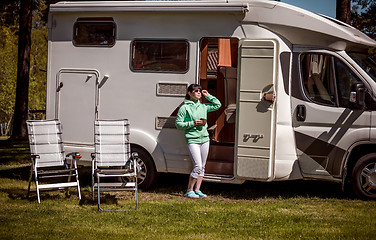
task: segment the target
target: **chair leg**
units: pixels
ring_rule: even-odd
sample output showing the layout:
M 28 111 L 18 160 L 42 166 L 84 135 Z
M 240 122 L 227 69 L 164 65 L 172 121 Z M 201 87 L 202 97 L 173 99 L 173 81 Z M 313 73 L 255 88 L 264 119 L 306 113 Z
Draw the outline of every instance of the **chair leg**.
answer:
M 65 193 L 68 198 L 70 195 L 70 188 L 68 188 L 70 187 L 66 188 Z M 71 180 L 72 171 L 69 171 L 69 175 L 67 181 L 68 182 L 72 181 Z
M 100 178 L 97 174 L 97 196 L 98 200 L 97 198 L 98 204 L 98 211 L 101 211 L 102 210 L 100 206 Z
M 30 175 L 29 177 L 28 190 L 26 198 L 29 198 L 31 184 L 33 173 L 33 166 L 31 166 Z
M 94 186 L 95 182 L 95 163 L 94 158 L 95 160 L 95 154 L 93 153 L 91 154 L 92 160 L 91 166 L 92 182 L 92 199 L 94 202 L 95 196 L 95 186 L 94 188 L 95 184 Z
M 39 189 L 38 180 L 36 180 L 36 189 L 37 195 L 38 203 L 40 203 L 40 196 Z
M 135 193 L 136 206 L 135 210 L 138 210 L 138 192 L 136 188 Z
M 77 192 L 78 190 L 79 200 L 81 200 L 82 196 L 81 198 L 80 187 L 78 183 L 77 189 L 78 187 Z
M 95 185 L 94 187 L 95 181 L 95 177 L 93 172 L 92 175 L 92 199 L 94 202 L 95 198 Z
M 75 178 L 76 176 L 77 188 L 79 199 L 80 201 L 81 199 L 80 185 L 79 183 L 78 172 L 76 160 L 74 166 L 75 164 L 75 171 L 76 175 Z
M 135 193 L 136 207 L 135 209 L 138 210 L 138 187 L 137 183 L 138 185 L 137 180 L 137 175 L 135 178 Z
M 77 176 L 77 188 L 79 199 L 80 201 L 81 199 L 81 195 L 79 181 Z

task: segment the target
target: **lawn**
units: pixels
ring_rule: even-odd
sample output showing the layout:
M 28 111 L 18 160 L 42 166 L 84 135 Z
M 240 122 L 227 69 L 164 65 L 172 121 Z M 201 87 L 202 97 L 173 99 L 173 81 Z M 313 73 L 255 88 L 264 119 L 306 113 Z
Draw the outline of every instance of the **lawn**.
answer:
M 210 196 L 206 199 L 193 200 L 182 197 L 187 183 L 187 176 L 176 174 L 161 174 L 156 189 L 139 192 L 140 209 L 136 211 L 118 212 L 97 212 L 97 206 L 91 199 L 89 170 L 85 168 L 80 169 L 83 199 L 79 202 L 75 190 L 71 189 L 71 196 L 67 198 L 63 192 L 42 193 L 41 204 L 37 203 L 35 193 L 31 194 L 30 199 L 26 198 L 27 183 L 29 168 L 27 143 L 0 139 L 0 239 L 158 239 L 376 239 L 376 202 L 353 199 L 342 193 L 340 184 L 320 181 L 298 181 L 265 183 L 259 182 L 247 182 L 241 185 L 205 183 L 202 190 Z M 103 196 L 104 206 L 113 207 L 132 206 L 131 193 L 120 193 Z

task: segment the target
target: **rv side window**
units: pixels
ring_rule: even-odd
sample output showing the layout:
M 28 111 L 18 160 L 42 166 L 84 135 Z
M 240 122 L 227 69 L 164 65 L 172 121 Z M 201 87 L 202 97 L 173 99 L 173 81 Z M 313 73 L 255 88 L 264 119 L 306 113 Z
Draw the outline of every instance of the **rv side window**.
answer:
M 188 71 L 188 42 L 183 40 L 134 40 L 132 44 L 131 69 L 134 71 L 155 72 L 165 72 L 184 73 Z
M 357 53 L 349 53 L 349 56 L 356 62 L 357 62 L 360 67 L 363 68 L 364 72 L 365 70 L 369 76 L 376 82 L 376 64 L 374 60 L 369 56 L 367 54 Z
M 302 76 L 305 93 L 310 100 L 327 105 L 336 106 L 336 104 L 334 78 L 331 62 L 331 56 L 327 55 L 315 54 L 304 54 L 301 56 L 302 66 Z
M 325 105 L 347 108 L 349 106 L 350 90 L 353 83 L 361 81 L 340 59 L 324 54 L 309 53 L 301 55 L 301 63 L 302 79 L 305 93 L 308 98 L 314 102 Z
M 345 107 L 345 108 L 349 107 L 350 99 L 351 86 L 355 83 L 361 81 L 349 68 L 348 66 L 343 63 L 343 62 L 336 58 L 334 58 L 335 65 L 336 71 L 337 85 L 339 97 L 339 106 L 341 107 Z
M 115 43 L 116 24 L 114 23 L 112 18 L 103 18 L 105 19 L 97 18 L 79 18 L 74 25 L 73 42 L 74 46 L 93 46 L 110 47 L 114 45 Z

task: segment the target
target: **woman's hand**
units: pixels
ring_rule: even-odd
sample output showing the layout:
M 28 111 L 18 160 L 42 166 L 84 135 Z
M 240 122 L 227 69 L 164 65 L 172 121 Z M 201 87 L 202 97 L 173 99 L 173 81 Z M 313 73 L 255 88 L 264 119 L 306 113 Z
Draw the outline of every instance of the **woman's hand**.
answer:
M 263 94 L 263 99 L 270 102 L 274 102 L 275 98 L 275 96 L 273 92 L 268 92 Z
M 202 90 L 201 92 L 204 97 L 205 97 L 209 94 L 207 90 Z
M 195 126 L 200 125 L 204 124 L 203 123 L 203 121 L 199 119 L 195 120 L 194 119 L 194 124 Z

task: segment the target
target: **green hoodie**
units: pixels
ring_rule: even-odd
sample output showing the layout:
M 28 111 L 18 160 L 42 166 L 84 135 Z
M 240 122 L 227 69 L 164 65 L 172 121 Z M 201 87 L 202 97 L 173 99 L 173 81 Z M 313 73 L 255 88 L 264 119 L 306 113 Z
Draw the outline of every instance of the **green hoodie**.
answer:
M 203 126 L 194 126 L 194 120 L 202 119 L 207 119 L 207 113 L 218 110 L 221 106 L 220 101 L 215 97 L 209 94 L 205 98 L 211 103 L 202 103 L 198 101 L 185 100 L 183 105 L 180 108 L 178 112 L 175 124 L 177 129 L 181 129 L 185 130 L 185 136 L 188 143 L 204 143 L 209 141 L 209 135 L 207 129 L 207 123 Z

